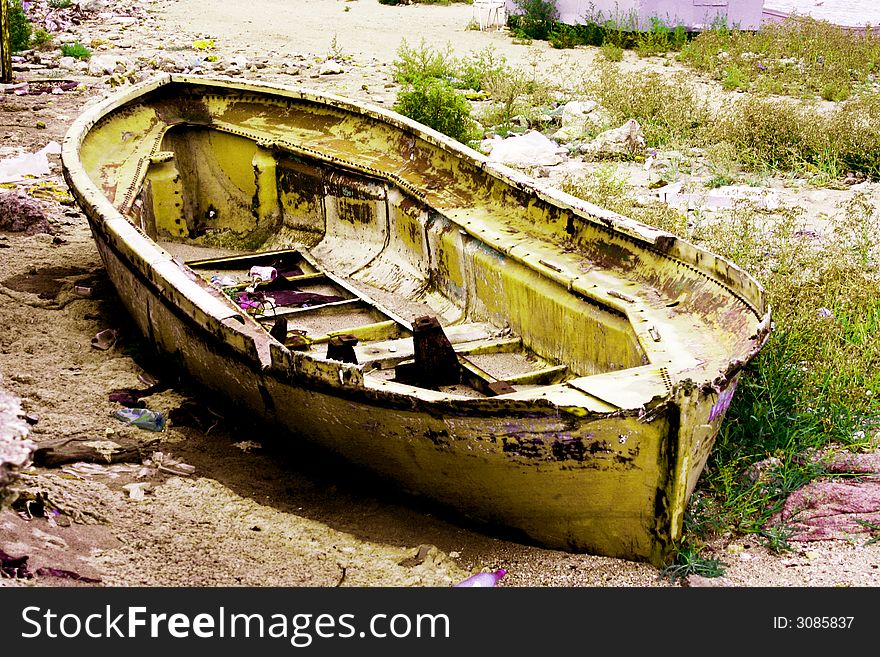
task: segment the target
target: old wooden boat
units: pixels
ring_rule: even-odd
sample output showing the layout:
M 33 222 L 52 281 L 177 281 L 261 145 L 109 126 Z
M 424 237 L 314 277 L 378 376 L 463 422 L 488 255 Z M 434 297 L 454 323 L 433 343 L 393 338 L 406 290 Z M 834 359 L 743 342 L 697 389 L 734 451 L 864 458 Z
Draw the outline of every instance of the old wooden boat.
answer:
M 415 122 L 380 108 L 310 91 L 218 78 L 163 74 L 95 105 L 75 121 L 64 141 L 62 157 L 66 180 L 89 220 L 106 270 L 141 331 L 164 354 L 212 392 L 282 428 L 293 439 L 308 438 L 398 483 L 401 488 L 454 507 L 469 517 L 505 525 L 546 546 L 664 564 L 681 537 L 683 512 L 713 444 L 742 368 L 761 349 L 769 332 L 769 312 L 761 286 L 735 265 L 684 241 L 549 188 Z

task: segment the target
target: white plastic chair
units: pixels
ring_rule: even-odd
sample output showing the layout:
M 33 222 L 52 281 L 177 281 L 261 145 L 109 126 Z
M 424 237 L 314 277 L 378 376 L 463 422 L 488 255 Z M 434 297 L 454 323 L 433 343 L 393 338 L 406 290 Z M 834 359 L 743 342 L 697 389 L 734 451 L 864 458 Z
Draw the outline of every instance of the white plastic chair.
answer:
M 506 3 L 502 0 L 474 0 L 472 7 L 472 17 L 478 24 L 481 31 L 493 26 L 499 29 L 506 23 Z

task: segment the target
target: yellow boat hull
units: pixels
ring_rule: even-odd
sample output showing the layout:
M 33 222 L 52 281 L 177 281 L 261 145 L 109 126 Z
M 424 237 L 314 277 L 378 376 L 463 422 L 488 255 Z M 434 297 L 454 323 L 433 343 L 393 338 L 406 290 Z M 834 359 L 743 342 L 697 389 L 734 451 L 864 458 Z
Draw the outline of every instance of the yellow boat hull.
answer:
M 665 564 L 681 539 L 683 512 L 711 449 L 742 368 L 762 347 L 769 331 L 769 314 L 760 285 L 736 266 L 672 236 L 544 187 L 425 127 L 383 110 L 302 90 L 200 77 L 162 76 L 103 102 L 79 118 L 65 138 L 62 159 L 68 184 L 86 213 L 110 278 L 137 325 L 157 349 L 215 394 L 296 436 L 316 442 L 396 482 L 404 489 L 454 507 L 469 517 L 513 528 L 545 546 Z M 406 377 L 420 362 L 415 305 L 438 318 L 448 336 L 455 381 Z M 280 308 L 278 291 L 245 280 L 251 264 L 293 262 L 300 268 L 288 278 L 297 293 L 319 290 L 317 303 Z M 356 345 L 351 362 L 328 357 L 328 342 L 344 334 Z M 230 255 L 186 259 L 181 253 L 220 248 Z M 210 282 L 224 271 L 245 279 L 224 287 Z M 273 300 L 270 309 L 248 307 L 241 295 Z M 280 315 L 292 329 L 270 334 Z

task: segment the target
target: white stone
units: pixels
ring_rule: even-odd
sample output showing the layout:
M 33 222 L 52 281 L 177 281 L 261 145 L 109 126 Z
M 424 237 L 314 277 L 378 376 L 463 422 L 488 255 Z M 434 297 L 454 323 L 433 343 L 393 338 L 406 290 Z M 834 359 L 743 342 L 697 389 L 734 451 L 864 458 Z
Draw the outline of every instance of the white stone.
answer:
M 590 142 L 581 145 L 580 152 L 598 159 L 632 156 L 644 153 L 645 147 L 645 137 L 640 125 L 635 119 L 629 119 L 622 126 L 602 132 Z
M 321 66 L 319 70 L 319 74 L 322 75 L 340 74 L 344 72 L 344 69 L 341 64 L 340 64 L 334 60 L 326 60 Z
M 512 166 L 528 167 L 537 166 L 553 166 L 563 162 L 565 149 L 539 132 L 531 131 L 523 135 L 503 139 L 499 138 L 491 140 L 489 156 L 489 161 Z
M 114 55 L 94 55 L 89 59 L 88 68 L 88 74 L 94 76 L 99 76 L 114 73 L 119 63 L 117 59 Z
M 93 12 L 100 12 L 106 9 L 108 5 L 108 0 L 77 0 L 76 3 L 82 11 Z
M 606 126 L 610 120 L 606 112 L 595 101 L 588 100 L 584 101 L 571 101 L 563 107 L 561 118 L 561 128 L 553 135 L 553 139 L 560 142 L 566 142 L 585 138 Z

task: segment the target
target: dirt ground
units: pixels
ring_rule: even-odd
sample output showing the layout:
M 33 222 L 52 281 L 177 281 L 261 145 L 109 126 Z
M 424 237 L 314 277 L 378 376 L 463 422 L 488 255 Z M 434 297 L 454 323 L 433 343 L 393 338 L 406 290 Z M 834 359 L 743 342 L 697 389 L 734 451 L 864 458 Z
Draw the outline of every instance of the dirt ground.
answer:
M 60 568 L 97 582 L 44 574 L 27 579 L 0 579 L 0 585 L 211 586 L 449 586 L 480 570 L 506 568 L 502 586 L 677 587 L 647 564 L 543 549 L 411 498 L 317 450 L 289 444 L 217 409 L 172 374 L 157 369 L 146 346 L 134 332 L 105 274 L 84 218 L 66 192 L 57 155 L 49 155 L 50 173 L 5 185 L 40 201 L 49 223 L 32 233 L 0 231 L 0 385 L 19 398 L 32 423 L 31 438 L 40 444 L 58 438 L 158 440 L 144 449 L 146 463 L 33 467 L 23 475 L 20 487 L 32 494 L 44 493 L 55 511 L 46 517 L 8 510 L 0 511 L 0 549 L 10 555 L 29 557 L 29 568 Z M 545 44 L 515 45 L 507 32 L 468 30 L 472 9 L 469 5 L 391 7 L 372 0 L 264 0 L 248 3 L 206 3 L 193 0 L 142 0 L 123 4 L 100 0 L 93 11 L 61 15 L 80 21 L 56 33 L 56 39 L 98 44 L 93 53 L 126 59 L 116 74 L 142 80 L 155 68 L 179 69 L 196 56 L 193 39 L 214 39 L 219 61 L 206 70 L 334 91 L 391 107 L 396 91 L 389 68 L 402 37 L 413 43 L 450 44 L 459 55 L 492 45 L 512 63 L 575 71 L 590 65 L 592 50 L 554 51 Z M 725 578 L 691 585 L 762 586 L 877 586 L 880 582 L 880 545 L 859 538 L 794 544 L 794 551 L 776 555 L 749 537 L 725 536 L 713 545 L 714 555 L 727 565 Z M 91 102 L 112 92 L 111 74 L 73 65 L 66 69 L 47 54 L 46 63 L 19 65 L 15 80 L 56 89 L 65 80 L 80 82 L 79 89 L 39 95 L 0 94 L 0 159 L 37 151 L 52 141 L 61 142 L 72 120 Z M 111 415 L 120 406 L 107 397 L 116 388 L 147 388 L 148 375 L 169 387 L 143 399 L 152 410 L 196 409 L 155 434 L 126 426 Z M 155 468 L 154 450 L 195 468 L 193 474 L 174 474 Z M 319 66 L 334 48 L 343 54 L 343 74 L 321 75 Z M 108 350 L 94 347 L 91 339 L 105 328 L 118 331 L 116 340 Z M 142 500 L 125 485 L 148 482 Z

